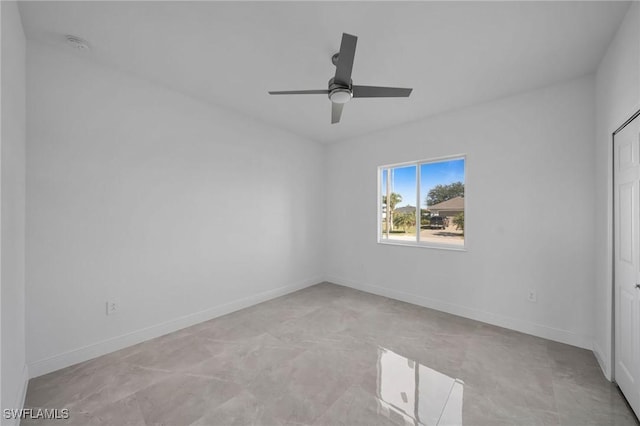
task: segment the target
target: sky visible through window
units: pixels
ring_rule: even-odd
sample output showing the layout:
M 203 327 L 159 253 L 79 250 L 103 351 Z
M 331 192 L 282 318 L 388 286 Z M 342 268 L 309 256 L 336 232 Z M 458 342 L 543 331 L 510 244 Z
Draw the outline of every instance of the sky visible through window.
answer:
M 421 208 L 426 208 L 426 196 L 431 188 L 439 184 L 443 185 L 465 181 L 464 170 L 464 159 L 456 159 L 422 164 L 420 172 L 420 183 L 421 191 L 420 198 Z M 416 165 L 402 167 L 397 167 L 392 169 L 391 191 L 402 195 L 402 200 L 397 207 L 401 207 L 409 205 L 415 206 L 416 196 Z M 385 168 L 382 173 L 382 178 L 381 193 L 385 194 L 387 176 Z

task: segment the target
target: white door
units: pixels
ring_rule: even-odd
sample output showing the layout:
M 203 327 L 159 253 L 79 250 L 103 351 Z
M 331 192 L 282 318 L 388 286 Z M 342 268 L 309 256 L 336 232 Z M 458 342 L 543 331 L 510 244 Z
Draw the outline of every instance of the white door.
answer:
M 615 379 L 636 414 L 640 416 L 640 206 L 640 118 L 637 117 L 614 135 L 614 247 L 615 307 Z

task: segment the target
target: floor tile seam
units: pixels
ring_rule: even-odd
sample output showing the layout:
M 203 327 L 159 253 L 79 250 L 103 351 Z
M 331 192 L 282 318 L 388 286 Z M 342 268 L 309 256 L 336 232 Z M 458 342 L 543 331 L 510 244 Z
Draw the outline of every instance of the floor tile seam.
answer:
M 74 412 L 79 412 L 86 415 L 91 418 L 95 418 L 95 412 L 105 408 L 111 405 L 116 404 L 120 402 L 133 397 L 135 407 L 138 411 L 146 426 L 146 420 L 136 397 L 136 394 L 140 391 L 147 388 L 145 387 L 121 397 L 113 401 L 108 402 L 103 404 L 99 404 L 97 408 L 92 411 L 88 411 L 83 409 L 73 409 Z M 81 400 L 77 402 L 81 402 Z
M 296 347 L 295 344 L 293 344 L 284 340 L 280 337 L 277 336 L 272 333 L 272 331 L 267 331 L 263 334 L 265 334 L 282 343 L 282 347 L 289 348 L 298 348 L 300 347 Z
M 133 391 L 129 392 L 117 399 L 109 402 L 105 404 L 100 404 L 103 406 L 107 405 L 114 404 L 123 400 L 131 397 L 135 395 L 139 392 L 143 391 L 165 380 L 170 378 L 176 372 L 170 372 L 169 376 L 165 377 L 155 380 L 140 388 Z M 76 402 L 79 403 L 96 394 L 102 390 L 111 386 L 107 385 L 99 390 Z M 89 411 L 85 413 L 91 414 Z
M 575 375 L 567 376 L 563 376 L 559 375 L 554 371 L 553 373 L 552 382 L 554 386 L 570 386 L 576 389 L 576 388 L 582 391 L 598 391 L 603 390 L 612 391 L 616 389 L 616 385 L 614 382 L 610 382 L 603 377 L 596 379 L 600 381 L 600 384 L 593 383 L 587 386 L 583 384 L 576 382 Z
M 129 397 L 133 397 L 133 398 L 136 408 L 138 411 L 143 421 L 145 426 L 149 425 L 148 424 L 147 420 L 136 396 L 136 392 Z
M 172 370 L 144 365 L 132 363 L 130 363 L 131 366 L 145 370 L 150 372 L 154 372 L 167 373 L 172 374 L 177 372 L 176 370 Z
M 550 367 L 554 373 L 563 374 L 561 373 L 575 375 L 575 373 L 583 374 L 596 377 L 601 377 L 604 382 L 611 383 L 606 379 L 599 366 L 594 367 L 586 366 L 582 366 L 578 367 L 574 365 L 569 367 L 559 368 L 552 360 L 550 363 Z M 570 369 L 572 371 L 566 371 Z
M 482 368 L 484 370 L 498 370 L 508 376 L 513 375 L 531 375 L 548 374 L 553 375 L 551 368 L 544 364 L 540 364 L 538 365 L 521 361 L 516 361 L 508 365 L 496 359 L 485 359 L 481 360 L 471 352 L 465 354 L 460 367 L 466 371 Z
M 196 378 L 203 379 L 211 381 L 214 380 L 232 384 L 245 388 L 242 384 L 221 376 L 217 375 L 212 375 L 202 374 L 185 371 L 183 372 L 177 372 L 183 376 Z
M 479 386 L 475 384 L 465 381 L 465 388 L 480 390 L 485 390 L 481 393 L 482 397 L 486 399 L 493 404 L 499 406 L 495 398 L 490 392 L 499 391 L 503 388 L 497 383 L 493 383 L 493 386 L 489 386 L 485 383 Z M 528 410 L 550 411 L 546 409 L 541 407 L 531 407 L 530 403 L 525 402 L 525 403 L 518 402 L 511 404 L 515 407 Z M 558 406 L 554 393 L 553 398 L 553 407 L 555 408 L 555 412 L 558 412 Z
M 62 403 L 62 405 L 67 405 L 76 404 L 87 399 L 88 398 L 105 389 L 109 387 L 109 385 L 102 385 L 98 390 L 94 391 L 93 391 L 88 395 L 82 398 L 74 400 L 73 396 L 77 395 L 77 393 L 72 396 L 71 401 L 71 402 Z M 58 394 L 54 394 L 53 396 L 49 398 L 49 402 L 41 405 L 43 406 L 38 407 L 34 405 L 30 405 L 30 408 L 44 408 L 51 404 L 50 401 L 54 400 L 57 395 Z M 61 405 L 59 402 L 58 405 Z M 25 407 L 27 406 L 25 403 Z
M 316 419 L 314 421 L 311 425 L 317 426 L 321 426 L 318 422 L 323 416 L 324 415 L 332 410 L 332 408 L 338 404 L 343 396 L 347 394 L 350 390 L 357 388 L 359 388 L 363 391 L 367 393 L 362 387 L 357 384 L 353 384 L 349 386 L 345 389 L 345 390 L 334 402 L 330 404 L 324 412 Z M 350 403 L 349 406 L 350 407 L 354 404 Z
M 248 393 L 246 389 L 243 389 L 243 390 L 231 398 L 222 403 L 217 405 L 217 406 L 212 408 L 209 410 L 204 414 L 197 419 L 192 422 L 189 426 L 190 426 L 196 423 L 208 415 L 209 415 L 213 412 L 224 407 L 225 405 L 230 403 L 236 398 L 242 394 L 242 392 L 246 392 Z M 250 396 L 255 399 L 257 400 L 254 395 L 251 394 Z
M 238 346 L 242 344 L 241 341 L 237 340 L 227 340 L 219 338 L 207 336 L 198 336 L 202 339 L 206 339 L 208 342 L 215 343 L 224 343 L 230 345 L 236 345 Z M 255 337 L 257 336 L 252 336 Z
M 141 407 L 137 397 L 137 392 L 130 396 L 133 397 L 136 407 L 139 412 L 142 419 L 145 425 L 146 426 L 156 426 L 156 424 L 150 424 L 144 412 Z
M 322 416 L 328 412 L 333 406 L 339 402 L 342 397 L 346 394 L 348 390 L 357 385 L 358 384 L 352 383 L 343 389 L 343 391 L 338 393 L 338 394 L 333 400 L 333 401 L 328 404 L 320 403 L 319 405 L 323 407 L 324 409 L 312 422 L 307 425 L 311 426 L 317 424 L 317 421 L 322 418 Z
M 308 352 L 308 349 L 299 348 L 301 351 L 293 357 L 289 359 L 285 362 L 275 366 L 268 371 L 272 374 L 276 373 L 282 370 L 288 366 L 286 365 L 292 364 L 297 359 Z M 255 375 L 246 383 L 240 385 L 244 387 L 247 391 L 257 398 L 255 394 L 250 391 L 252 387 L 255 380 L 259 379 L 262 373 L 261 371 Z

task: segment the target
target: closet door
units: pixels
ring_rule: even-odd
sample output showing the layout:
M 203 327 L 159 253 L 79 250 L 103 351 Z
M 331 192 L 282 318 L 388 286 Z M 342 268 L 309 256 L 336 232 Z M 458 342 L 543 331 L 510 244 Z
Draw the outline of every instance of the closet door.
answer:
M 614 253 L 615 331 L 615 380 L 636 414 L 640 415 L 640 240 L 640 211 L 639 206 L 640 192 L 640 117 L 637 117 L 614 135 Z

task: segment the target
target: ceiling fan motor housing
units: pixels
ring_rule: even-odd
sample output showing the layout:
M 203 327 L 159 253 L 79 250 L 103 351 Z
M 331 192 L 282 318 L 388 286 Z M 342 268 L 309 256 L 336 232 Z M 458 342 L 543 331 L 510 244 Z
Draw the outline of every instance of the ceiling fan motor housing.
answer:
M 329 92 L 328 96 L 331 101 L 335 103 L 343 104 L 349 101 L 353 96 L 352 87 L 352 79 L 349 87 L 341 84 L 335 83 L 334 78 L 331 78 L 329 81 L 328 88 Z

